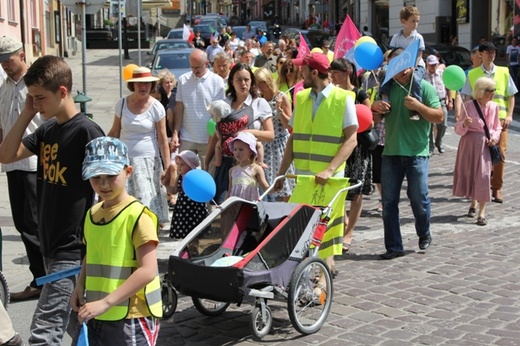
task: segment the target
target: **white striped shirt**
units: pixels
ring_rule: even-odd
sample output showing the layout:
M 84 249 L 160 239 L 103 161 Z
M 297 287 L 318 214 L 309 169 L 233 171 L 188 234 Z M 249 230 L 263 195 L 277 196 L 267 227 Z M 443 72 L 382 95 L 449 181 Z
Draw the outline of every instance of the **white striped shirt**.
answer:
M 211 117 L 207 110 L 208 105 L 213 101 L 225 99 L 225 87 L 223 79 L 216 74 L 208 70 L 206 74 L 199 78 L 195 77 L 192 72 L 185 73 L 179 77 L 177 87 L 176 101 L 184 104 L 184 110 L 182 124 L 180 130 L 179 137 L 181 141 L 186 141 L 207 144 L 209 139 L 207 124 Z
M 2 130 L 4 138 L 14 125 L 24 107 L 26 97 L 27 93 L 27 89 L 23 80 L 23 77 L 17 82 L 8 77 L 4 82 L 0 88 L 0 127 Z M 30 172 L 35 172 L 37 168 L 37 157 L 33 155 L 28 158 L 9 164 L 2 164 L 2 172 L 8 172 L 18 170 Z M 38 112 L 31 121 L 25 130 L 23 137 L 24 137 L 34 132 L 44 121 Z

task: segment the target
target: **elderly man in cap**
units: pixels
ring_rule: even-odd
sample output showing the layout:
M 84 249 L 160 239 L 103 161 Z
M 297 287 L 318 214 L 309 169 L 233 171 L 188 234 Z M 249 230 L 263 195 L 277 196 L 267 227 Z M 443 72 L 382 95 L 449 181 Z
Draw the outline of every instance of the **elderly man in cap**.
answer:
M 482 58 L 482 64 L 468 72 L 468 76 L 465 84 L 461 92 L 462 94 L 466 95 L 466 99 L 470 99 L 474 85 L 477 79 L 484 76 L 492 78 L 496 81 L 496 88 L 493 99 L 499 106 L 499 116 L 501 123 L 502 131 L 498 145 L 501 151 L 503 161 L 493 166 L 493 171 L 491 183 L 493 202 L 499 203 L 503 203 L 503 196 L 502 189 L 504 176 L 505 162 L 505 154 L 507 147 L 508 129 L 513 119 L 513 113 L 515 106 L 515 95 L 518 91 L 514 81 L 507 67 L 496 66 L 494 63 L 496 56 L 497 49 L 492 42 L 484 42 L 478 47 Z
M 41 286 L 36 285 L 36 278 L 46 275 L 40 245 L 38 230 L 36 193 L 37 175 L 37 158 L 35 155 L 17 162 L 2 165 L 2 171 L 6 172 L 8 185 L 9 197 L 14 224 L 21 237 L 24 244 L 29 262 L 29 269 L 32 273 L 33 279 L 24 291 L 11 293 L 11 300 L 16 301 L 38 298 L 41 292 Z M 22 44 L 18 38 L 10 36 L 2 36 L 0 40 L 0 64 L 8 76 L 0 88 L 0 142 L 5 137 L 12 127 L 23 109 L 28 91 L 23 78 L 27 71 L 28 67 L 26 63 Z M 38 113 L 30 122 L 25 130 L 24 137 L 34 132 L 43 123 Z
M 383 261 L 405 256 L 400 225 L 399 208 L 401 188 L 405 177 L 407 181 L 407 194 L 415 220 L 415 228 L 420 250 L 426 250 L 431 243 L 430 224 L 431 205 L 428 195 L 429 153 L 429 136 L 432 123 L 441 123 L 443 119 L 443 113 L 435 87 L 421 79 L 422 102 L 407 93 L 413 77 L 413 68 L 406 68 L 392 77 L 396 83 L 392 83 L 388 101 L 375 101 L 372 105 L 372 111 L 376 122 L 381 121 L 384 116 L 385 134 L 385 146 L 382 156 L 381 179 L 383 212 L 384 238 L 386 252 L 379 256 Z M 403 48 L 395 48 L 389 55 L 390 61 L 403 52 Z M 419 115 L 419 121 L 409 121 L 409 114 L 416 111 Z
M 430 132 L 430 147 L 429 145 L 430 157 L 433 153 L 435 144 L 440 154 L 444 153 L 444 149 L 442 144 L 442 140 L 447 127 L 447 112 L 452 110 L 454 106 L 450 91 L 446 88 L 442 79 L 442 74 L 443 70 L 438 69 L 439 63 L 438 57 L 432 54 L 427 57 L 426 65 L 426 70 L 423 79 L 432 84 L 435 88 L 439 98 L 443 112 L 444 122 L 437 124 L 432 124 Z M 435 134 L 435 140 L 433 139 Z
M 347 91 L 335 86 L 330 82 L 328 72 L 330 66 L 328 58 L 324 53 L 312 53 L 304 58 L 291 60 L 295 66 L 300 66 L 305 89 L 297 93 L 295 110 L 289 122 L 293 130 L 288 140 L 282 162 L 277 175 L 284 175 L 293 161 L 297 175 L 314 175 L 316 183 L 325 184 L 330 177 L 343 177 L 346 160 L 357 145 L 356 133 L 358 128 L 358 124 L 354 100 Z M 334 240 L 333 244 L 323 244 L 319 251 L 325 250 L 328 245 L 332 248 L 332 255 L 327 257 L 327 262 L 334 273 L 334 255 L 340 255 L 342 247 L 342 233 L 339 238 Z M 283 182 L 279 181 L 276 187 L 281 188 Z

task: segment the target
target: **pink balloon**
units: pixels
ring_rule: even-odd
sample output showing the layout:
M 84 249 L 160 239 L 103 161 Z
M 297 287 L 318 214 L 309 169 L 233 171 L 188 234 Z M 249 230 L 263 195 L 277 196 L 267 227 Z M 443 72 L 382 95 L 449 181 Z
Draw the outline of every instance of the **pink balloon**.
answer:
M 373 119 L 372 113 L 370 109 L 370 108 L 363 104 L 357 104 L 355 105 L 356 109 L 356 112 L 358 120 L 359 127 L 358 128 L 357 133 L 360 133 L 365 131 L 369 129 L 372 123 Z

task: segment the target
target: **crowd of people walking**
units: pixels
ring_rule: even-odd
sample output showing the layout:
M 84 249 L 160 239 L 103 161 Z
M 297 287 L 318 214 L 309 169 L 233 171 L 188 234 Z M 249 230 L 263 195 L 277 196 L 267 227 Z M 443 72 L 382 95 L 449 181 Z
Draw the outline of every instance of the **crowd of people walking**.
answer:
M 494 65 L 497 48 L 490 42 L 481 42 L 472 52 L 473 65 L 461 90 L 449 90 L 444 83 L 442 58 L 433 54 L 423 60 L 424 40 L 417 30 L 421 12 L 410 5 L 400 11 L 401 30 L 393 36 L 383 64 L 375 70 L 358 73 L 355 62 L 328 52 L 330 41 L 306 55 L 299 54 L 297 42 L 282 36 L 278 42 L 269 41 L 264 32 L 252 33 L 250 27 L 240 39 L 229 27 L 213 37 L 208 48 L 196 32 L 189 61 L 191 71 L 177 77 L 164 70 L 156 77 L 145 67 L 136 68 L 127 82 L 131 94 L 115 102 L 113 124 L 106 137 L 101 128 L 76 110 L 71 94 L 71 70 L 62 59 L 50 56 L 40 58 L 28 68 L 20 40 L 7 36 L 0 38 L 0 63 L 7 76 L 0 89 L 0 122 L 1 128 L 0 161 L 7 174 L 13 219 L 26 247 L 33 279 L 24 291 L 11 294 L 13 300 L 40 298 L 31 325 L 30 344 L 59 344 L 68 326 L 71 309 L 93 332 L 90 337 L 101 342 L 108 336 L 94 331 L 103 326 L 119 331 L 115 337 L 123 343 L 132 336 L 142 345 L 159 332 L 157 305 L 152 304 L 158 276 L 142 274 L 153 269 L 158 238 L 149 228 L 161 230 L 170 222 L 169 237 L 183 239 L 208 215 L 211 205 L 191 200 L 183 190 L 182 180 L 191 170 L 206 169 L 214 178 L 217 192 L 213 202 L 219 205 L 232 195 L 255 202 L 279 174 L 313 175 L 317 184 L 326 184 L 330 177 L 347 177 L 362 184 L 349 192 L 341 225 L 332 225 L 322 254 L 334 276 L 338 274 L 333 257 L 350 252 L 354 247 L 354 231 L 362 213 L 364 196 L 379 192 L 385 251 L 380 259 L 389 260 L 405 255 L 401 233 L 399 211 L 402 184 L 407 180 L 407 194 L 414 217 L 419 250 L 426 251 L 433 239 L 430 229 L 431 206 L 428 194 L 429 158 L 437 151 L 444 154 L 443 138 L 448 124 L 448 114 L 454 113 L 455 133 L 461 136 L 453 175 L 453 195 L 470 199 L 467 218 L 476 218 L 476 225 L 486 226 L 486 203 L 504 203 L 503 187 L 508 128 L 512 120 L 518 63 L 503 67 Z M 123 234 L 128 248 L 113 250 L 125 259 L 108 259 L 91 244 L 101 247 L 114 243 L 114 237 L 104 236 L 101 242 L 92 236 L 102 229 L 114 231 L 115 224 L 131 231 Z M 420 41 L 416 66 L 400 70 L 384 85 L 385 68 L 415 41 Z M 83 264 L 81 275 L 38 286 L 35 278 Z M 8 317 L 0 304 L 0 345 L 21 345 L 21 340 L 8 325 Z M 294 180 L 282 179 L 264 200 L 288 202 L 294 188 Z M 372 110 L 373 122 L 362 132 L 356 111 L 359 104 Z M 112 268 L 98 279 L 113 291 L 101 295 L 94 273 L 102 263 Z M 133 270 L 117 284 L 112 276 L 124 266 Z M 507 54 L 518 57 L 516 40 Z M 490 148 L 498 151 L 502 157 L 494 163 Z M 322 19 L 308 18 L 309 27 Z M 94 192 L 101 198 L 94 207 Z M 335 26 L 324 17 L 324 26 Z M 105 323 L 123 319 L 123 324 Z

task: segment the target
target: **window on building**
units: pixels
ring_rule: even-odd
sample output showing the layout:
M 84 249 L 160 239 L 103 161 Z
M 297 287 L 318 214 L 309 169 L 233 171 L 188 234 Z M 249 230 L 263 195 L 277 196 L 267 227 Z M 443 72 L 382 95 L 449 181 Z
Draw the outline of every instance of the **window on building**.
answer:
M 52 34 L 54 30 L 51 27 L 51 16 L 49 11 L 45 11 L 45 33 L 46 45 L 53 47 L 54 45 L 54 40 L 52 40 Z
M 38 27 L 37 14 L 37 7 L 36 0 L 31 0 L 30 3 L 30 17 L 31 23 L 29 24 L 33 27 Z
M 15 0 L 8 0 L 7 3 L 7 8 L 8 14 L 7 12 L 8 20 L 10 21 L 16 22 L 15 4 Z

